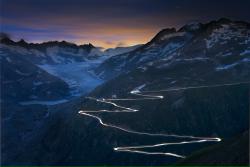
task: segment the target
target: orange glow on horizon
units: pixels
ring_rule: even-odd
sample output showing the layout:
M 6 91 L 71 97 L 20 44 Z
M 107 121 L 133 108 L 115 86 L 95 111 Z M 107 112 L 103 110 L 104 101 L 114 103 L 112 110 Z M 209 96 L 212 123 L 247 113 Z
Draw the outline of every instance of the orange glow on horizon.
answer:
M 90 43 L 98 47 L 102 47 L 106 49 L 109 48 L 121 47 L 132 46 L 139 44 L 144 44 L 150 41 L 156 34 L 159 30 L 151 29 L 134 29 L 120 28 L 122 29 L 116 28 L 105 28 L 101 30 L 93 30 L 88 32 L 88 38 L 84 37 L 81 38 L 82 34 L 82 32 L 73 32 L 73 34 L 78 36 L 80 38 L 71 41 L 79 45 L 86 44 Z
M 63 34 L 59 37 L 55 37 L 52 35 L 53 38 L 50 38 L 42 40 L 32 40 L 27 39 L 28 42 L 39 43 L 45 42 L 48 41 L 56 41 L 54 40 L 61 41 L 65 41 L 77 44 L 77 45 L 81 45 L 90 43 L 95 46 L 97 47 L 101 47 L 105 49 L 119 47 L 123 47 L 132 46 L 140 44 L 144 44 L 150 41 L 155 35 L 158 31 L 150 30 L 146 30 L 132 29 L 128 30 L 124 29 L 120 29 L 120 30 L 116 28 L 114 29 L 110 28 L 105 30 L 107 30 L 106 32 L 104 29 L 99 31 L 99 32 L 92 30 L 94 31 L 89 31 L 88 33 L 83 35 L 83 32 L 67 32 L 67 34 L 72 34 L 78 38 L 68 39 Z M 35 36 L 37 35 L 33 35 L 33 37 Z

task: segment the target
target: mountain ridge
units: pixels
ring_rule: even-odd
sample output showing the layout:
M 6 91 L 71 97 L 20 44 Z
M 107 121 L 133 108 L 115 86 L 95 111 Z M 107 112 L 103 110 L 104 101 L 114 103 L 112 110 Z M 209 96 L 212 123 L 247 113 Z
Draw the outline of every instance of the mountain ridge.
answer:
M 170 29 L 165 29 L 161 31 L 152 38 L 149 42 L 133 51 L 128 53 L 113 57 L 103 62 L 95 71 L 97 75 L 103 74 L 102 75 L 103 78 L 107 78 L 109 79 L 115 77 L 124 71 L 128 71 L 133 69 L 144 65 L 147 63 L 152 62 L 152 60 L 156 61 L 161 59 L 164 60 L 171 59 L 171 57 L 178 57 L 185 48 L 189 49 L 191 55 L 191 49 L 194 54 L 199 54 L 203 57 L 207 57 L 206 55 L 219 52 L 213 49 L 223 50 L 222 49 L 223 46 L 225 50 L 229 48 L 234 44 L 241 48 L 240 44 L 244 42 L 245 38 L 247 41 L 250 24 L 246 22 L 237 21 L 233 21 L 226 19 L 221 19 L 217 21 L 212 21 L 208 23 L 200 25 L 200 28 L 193 31 L 184 31 L 185 25 L 177 31 L 174 28 Z M 212 48 L 212 43 L 219 43 L 221 39 L 221 44 L 220 43 L 217 48 Z M 193 49 L 189 47 L 192 45 L 197 45 Z M 234 39 L 242 41 L 237 43 Z M 228 32 L 229 37 L 224 36 Z M 220 31 L 222 32 L 217 32 L 217 30 Z M 216 34 L 219 35 L 221 36 L 216 36 Z M 224 44 L 222 43 L 224 40 Z

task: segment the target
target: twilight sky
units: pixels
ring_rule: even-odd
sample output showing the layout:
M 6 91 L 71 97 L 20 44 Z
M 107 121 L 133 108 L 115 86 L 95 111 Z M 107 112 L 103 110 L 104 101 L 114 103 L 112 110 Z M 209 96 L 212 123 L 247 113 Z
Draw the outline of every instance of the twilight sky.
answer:
M 159 0 L 0 0 L 1 12 L 1 18 L 0 23 L 1 27 L 1 31 L 9 34 L 16 40 L 23 38 L 30 42 L 40 42 L 52 40 L 65 40 L 79 44 L 90 43 L 107 48 L 121 46 L 127 46 L 147 42 L 159 31 L 164 28 L 171 27 L 179 28 L 186 23 L 193 21 L 198 21 L 205 22 L 223 17 L 227 17 L 236 20 L 250 21 L 250 14 L 249 10 L 250 4 L 250 0 Z

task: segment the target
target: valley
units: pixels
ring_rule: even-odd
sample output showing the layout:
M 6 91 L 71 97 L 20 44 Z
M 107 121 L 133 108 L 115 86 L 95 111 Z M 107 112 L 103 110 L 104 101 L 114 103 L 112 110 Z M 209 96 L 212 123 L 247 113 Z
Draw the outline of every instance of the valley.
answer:
M 1 109 L 2 143 L 1 149 L 3 165 L 148 165 L 165 165 L 191 162 L 195 164 L 204 163 L 218 151 L 219 163 L 245 165 L 247 160 L 245 152 L 246 147 L 246 135 L 249 129 L 250 55 L 250 26 L 249 22 L 235 21 L 222 18 L 208 23 L 194 23 L 185 25 L 179 29 L 167 28 L 162 30 L 146 44 L 102 50 L 92 44 L 78 45 L 64 41 L 53 41 L 41 43 L 28 43 L 23 40 L 15 41 L 5 36 L 1 38 L 0 51 L 1 75 Z M 237 152 L 242 158 L 227 160 L 228 150 Z M 227 143 L 227 150 L 222 146 Z

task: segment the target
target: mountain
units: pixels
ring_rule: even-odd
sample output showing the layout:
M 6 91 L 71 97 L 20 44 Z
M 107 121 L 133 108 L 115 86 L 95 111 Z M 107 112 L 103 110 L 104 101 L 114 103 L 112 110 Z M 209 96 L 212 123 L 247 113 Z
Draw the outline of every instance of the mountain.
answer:
M 94 74 L 93 71 L 97 66 L 112 55 L 127 52 L 136 48 L 140 46 L 140 45 L 129 47 L 121 47 L 113 49 L 109 49 L 103 52 L 100 48 L 94 47 L 92 44 L 78 45 L 64 41 L 60 42 L 56 41 L 45 42 L 40 44 L 28 43 L 22 39 L 16 42 L 11 40 L 8 36 L 3 34 L 1 38 L 1 47 L 4 49 L 19 55 L 36 65 L 50 74 L 55 76 L 66 82 L 70 88 L 72 96 L 79 96 L 85 94 L 89 92 L 98 85 L 104 82 L 105 80 Z
M 141 46 L 143 45 L 139 44 L 137 45 L 126 47 L 119 47 L 106 49 L 104 52 L 105 55 L 112 56 L 118 55 L 130 52 L 136 49 Z
M 23 59 L 39 68 L 44 71 L 52 75 L 57 77 L 66 82 L 73 96 L 77 96 L 85 94 L 95 87 L 103 82 L 99 77 L 95 75 L 90 71 L 107 58 L 107 56 L 103 56 L 103 53 L 97 48 L 92 45 L 93 44 L 79 45 L 74 44 L 64 41 L 60 42 L 56 41 L 47 42 L 39 44 L 28 43 L 23 40 L 16 42 L 13 41 L 4 35 L 1 39 L 1 47 L 4 53 L 6 52 L 10 55 L 15 55 Z
M 208 159 L 214 158 L 213 164 L 220 164 L 219 159 L 225 157 L 225 145 L 229 145 L 228 150 L 235 150 L 247 147 L 246 141 L 250 138 L 245 134 L 249 129 L 249 116 L 250 68 L 250 28 L 249 23 L 222 19 L 205 24 L 199 23 L 190 23 L 177 30 L 173 28 L 168 28 L 161 31 L 148 43 L 126 53 L 112 56 L 99 56 L 80 55 L 84 58 L 76 61 L 77 51 L 71 54 L 67 52 L 68 48 L 57 47 L 56 57 L 60 57 L 62 52 L 62 61 L 54 61 L 50 52 L 37 50 L 45 54 L 45 58 L 38 59 L 26 58 L 33 49 L 6 44 L 2 47 L 13 48 L 26 61 L 30 62 L 38 69 L 48 71 L 70 85 L 70 77 L 79 78 L 86 78 L 90 87 L 85 89 L 92 91 L 84 94 L 79 94 L 74 98 L 63 103 L 58 103 L 54 105 L 14 103 L 4 103 L 3 138 L 2 155 L 2 165 L 164 165 L 186 162 L 186 164 L 204 162 Z M 235 153 L 230 154 L 230 165 L 239 165 L 239 159 L 233 159 Z M 97 84 L 88 77 L 83 77 L 85 71 L 100 80 Z M 248 165 L 246 161 L 241 161 L 240 165 Z M 68 62 L 68 56 L 74 60 Z M 20 53 L 23 48 L 27 53 Z M 70 87 L 70 94 L 75 94 Z M 72 72 L 77 68 L 80 72 Z M 212 150 L 219 151 L 216 155 Z M 32 56 L 39 57 L 37 53 Z M 80 84 L 86 82 L 81 80 Z M 6 57 L 3 61 L 8 61 Z
M 158 68 L 165 65 L 182 63 L 183 61 L 196 62 L 206 61 L 210 63 L 214 63 L 215 68 L 219 70 L 236 66 L 245 62 L 249 61 L 248 57 L 249 53 L 249 23 L 243 22 L 236 22 L 225 19 L 219 19 L 221 20 L 211 22 L 206 24 L 198 24 L 194 30 L 191 25 L 187 25 L 181 28 L 177 31 L 173 28 L 169 29 L 165 29 L 160 32 L 148 43 L 131 52 L 116 56 L 106 60 L 100 67 L 95 70 L 96 73 L 103 78 L 112 78 L 122 73 L 130 71 L 136 68 L 145 69 L 151 66 L 158 66 Z M 237 63 L 235 59 L 238 59 Z M 236 64 L 230 63 L 232 62 L 236 63 Z
M 22 39 L 19 41 L 15 42 L 10 39 L 7 37 L 2 37 L 1 40 L 2 47 L 7 47 L 10 49 L 14 50 L 19 51 L 20 54 L 26 54 L 26 58 L 27 58 L 31 61 L 36 64 L 56 64 L 61 63 L 80 62 L 88 60 L 86 59 L 91 59 L 92 57 L 96 57 L 101 56 L 101 52 L 97 52 L 99 51 L 99 49 L 94 47 L 92 44 L 80 45 L 79 46 L 75 44 L 64 41 L 60 42 L 56 41 L 52 41 L 36 44 L 32 43 L 28 43 Z

